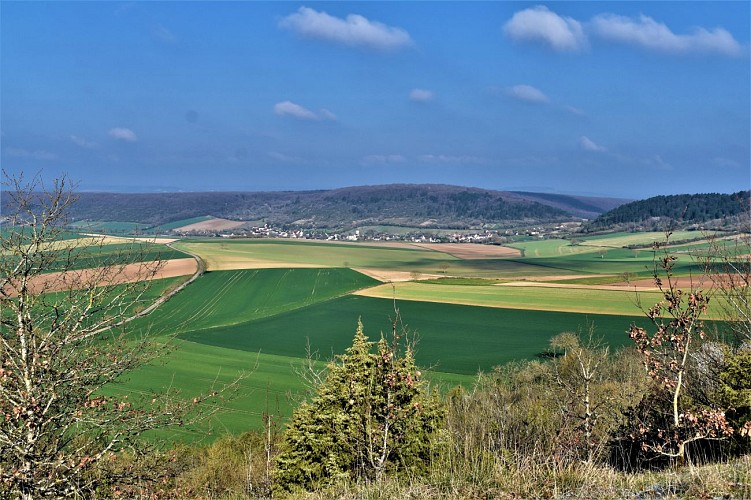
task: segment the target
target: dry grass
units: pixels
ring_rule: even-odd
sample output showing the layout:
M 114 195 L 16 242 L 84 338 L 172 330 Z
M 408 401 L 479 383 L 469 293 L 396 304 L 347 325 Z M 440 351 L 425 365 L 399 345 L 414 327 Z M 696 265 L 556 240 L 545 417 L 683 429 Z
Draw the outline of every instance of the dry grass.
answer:
M 350 499 L 405 499 L 528 498 L 571 498 L 592 499 L 613 498 L 749 498 L 751 494 L 751 457 L 745 456 L 731 462 L 691 468 L 687 467 L 676 470 L 635 474 L 622 473 L 607 467 L 583 464 L 556 469 L 545 463 L 522 463 L 505 466 L 499 463 L 497 459 L 489 458 L 490 463 L 482 466 L 491 470 L 467 470 L 468 475 L 453 475 L 436 471 L 428 478 L 399 481 L 389 478 L 367 484 L 352 484 L 317 492 L 296 495 L 292 498 L 311 499 L 329 499 L 333 498 Z

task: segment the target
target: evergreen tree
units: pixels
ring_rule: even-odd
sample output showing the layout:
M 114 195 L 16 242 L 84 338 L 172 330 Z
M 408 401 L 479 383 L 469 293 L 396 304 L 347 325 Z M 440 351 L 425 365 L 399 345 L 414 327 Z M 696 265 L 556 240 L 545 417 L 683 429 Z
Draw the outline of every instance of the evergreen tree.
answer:
M 378 343 L 370 342 L 363 332 L 363 323 L 359 322 L 352 346 L 330 363 L 327 377 L 319 387 L 312 401 L 304 403 L 294 412 L 284 436 L 281 452 L 277 459 L 275 477 L 279 491 L 311 490 L 345 481 L 378 479 L 383 472 L 417 474 L 427 469 L 437 431 L 443 419 L 443 411 L 436 398 L 428 394 L 416 368 L 412 349 L 408 346 L 402 348 L 395 328 L 391 342 L 383 337 Z

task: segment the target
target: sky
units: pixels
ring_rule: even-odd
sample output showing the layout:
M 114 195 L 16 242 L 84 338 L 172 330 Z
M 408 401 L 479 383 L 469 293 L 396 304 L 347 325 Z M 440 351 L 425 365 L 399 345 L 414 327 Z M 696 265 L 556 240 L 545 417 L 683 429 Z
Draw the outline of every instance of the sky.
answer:
M 6 172 L 50 179 L 66 174 L 84 191 L 238 191 L 303 190 L 392 183 L 437 183 L 495 189 L 638 198 L 664 194 L 738 191 L 751 188 L 751 72 L 749 43 L 751 2 L 692 2 L 401 2 L 73 2 L 1 1 L 0 6 L 0 164 Z

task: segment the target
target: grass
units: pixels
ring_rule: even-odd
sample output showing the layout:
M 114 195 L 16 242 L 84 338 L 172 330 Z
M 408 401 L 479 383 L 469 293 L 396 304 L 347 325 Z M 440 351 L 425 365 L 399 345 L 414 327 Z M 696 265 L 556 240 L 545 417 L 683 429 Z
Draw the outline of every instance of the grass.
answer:
M 154 233 L 160 233 L 167 232 L 173 229 L 200 222 L 213 219 L 215 217 L 209 216 L 200 216 L 191 218 L 175 221 L 167 223 L 152 227 L 149 230 L 149 232 Z
M 407 248 L 397 245 L 390 247 L 381 245 L 355 244 L 336 244 L 320 242 L 287 240 L 235 240 L 218 242 L 214 240 L 183 240 L 173 246 L 199 255 L 206 261 L 209 269 L 237 269 L 255 267 L 286 267 L 305 266 L 385 269 L 443 276 L 486 278 L 511 278 L 519 276 L 538 276 L 556 274 L 598 273 L 608 269 L 613 260 L 594 258 L 590 255 L 577 260 L 553 259 L 460 259 L 443 252 L 420 248 Z M 651 253 L 649 259 L 633 260 L 626 259 L 618 272 L 632 272 L 642 270 L 647 262 L 651 263 Z
M 358 289 L 377 284 L 376 280 L 348 269 L 266 269 L 258 270 L 223 271 L 209 272 L 157 310 L 153 314 L 133 326 L 142 328 L 149 327 L 152 332 L 171 334 L 194 331 L 202 329 L 226 327 L 251 321 L 285 312 L 337 297 Z
M 161 431 L 153 437 L 182 440 L 211 439 L 221 432 L 239 432 L 260 426 L 262 413 L 277 407 L 283 419 L 290 415 L 292 404 L 285 395 L 302 391 L 304 387 L 292 368 L 303 362 L 308 342 L 325 360 L 349 347 L 358 318 L 362 317 L 367 335 L 376 340 L 382 331 L 389 332 L 394 314 L 393 300 L 348 295 L 351 291 L 374 284 L 374 280 L 348 269 L 266 269 L 217 272 L 209 272 L 147 317 L 128 326 L 133 333 L 150 331 L 162 335 L 178 335 L 177 350 L 169 354 L 162 363 L 140 368 L 129 375 L 128 380 L 110 389 L 118 392 L 145 393 L 170 387 L 189 397 L 232 380 L 240 372 L 254 371 L 242 384 L 236 398 L 221 404 L 218 414 L 194 428 Z M 591 322 L 610 344 L 623 345 L 628 339 L 625 332 L 634 317 L 530 311 L 400 300 L 397 304 L 408 329 L 418 337 L 417 360 L 423 366 L 430 367 L 428 378 L 447 387 L 459 384 L 470 385 L 476 372 L 517 359 L 528 359 L 546 355 L 549 339 L 562 331 L 586 329 Z M 428 285 L 439 288 L 495 289 L 499 287 Z
M 340 244 L 306 241 L 284 240 L 236 240 L 219 242 L 211 241 L 183 241 L 174 245 L 200 255 L 207 262 L 209 269 L 220 267 L 228 261 L 239 265 L 262 262 L 268 264 L 275 264 L 281 267 L 292 267 L 299 265 L 326 267 L 377 268 L 400 270 L 419 270 L 423 272 L 427 269 L 438 270 L 441 263 L 457 260 L 447 254 L 421 249 L 412 249 L 395 246 L 391 248 L 382 246 L 359 244 Z
M 666 236 L 665 232 L 638 232 L 634 233 L 624 232 L 592 236 L 583 239 L 583 245 L 614 247 L 624 247 L 632 245 L 650 245 L 656 242 L 664 243 L 666 240 Z M 698 239 L 702 239 L 706 236 L 700 231 L 676 231 L 671 234 L 669 241 L 673 242 Z
M 238 382 L 237 390 L 213 405 L 218 411 L 206 421 L 193 425 L 154 431 L 149 434 L 150 438 L 169 442 L 210 441 L 223 434 L 229 433 L 238 434 L 249 430 L 262 428 L 264 411 L 284 420 L 291 415 L 296 399 L 305 389 L 302 380 L 295 371 L 296 367 L 301 367 L 302 359 L 298 356 L 283 356 L 254 351 L 247 351 L 176 340 L 175 350 L 164 357 L 157 363 L 139 368 L 130 373 L 120 383 L 107 387 L 108 394 L 146 395 L 168 389 L 179 391 L 181 396 L 189 399 L 233 381 L 242 373 L 247 376 Z M 434 371 L 427 376 L 435 384 L 450 387 L 459 384 L 470 386 L 475 377 Z M 350 343 L 355 330 L 354 323 L 350 329 Z M 326 360 L 325 355 L 319 364 Z
M 419 282 L 400 282 L 402 283 L 387 284 L 365 290 L 358 294 L 371 297 L 391 298 L 395 295 L 400 300 L 436 302 L 538 311 L 576 312 L 594 314 L 606 314 L 626 316 L 643 316 L 640 310 L 635 304 L 636 295 L 633 291 L 562 288 L 551 288 L 531 285 L 527 286 L 447 285 Z M 649 304 L 656 303 L 661 297 L 659 293 L 643 292 L 639 294 L 643 302 Z
M 83 247 L 78 250 L 79 258 L 72 269 L 81 269 L 123 262 L 145 262 L 159 259 L 163 260 L 178 259 L 190 257 L 184 253 L 163 245 L 137 242 L 119 243 Z M 61 265 L 65 262 L 61 260 Z
M 659 232 L 643 232 L 639 233 L 613 233 L 609 234 L 576 238 L 580 243 L 572 246 L 570 240 L 556 239 L 541 240 L 508 244 L 507 246 L 523 250 L 525 258 L 540 258 L 563 257 L 584 254 L 595 254 L 594 258 L 600 258 L 600 252 L 608 252 L 604 255 L 617 255 L 621 258 L 625 256 L 630 257 L 637 257 L 641 255 L 651 255 L 651 248 L 633 249 L 627 249 L 623 247 L 635 245 L 643 245 L 648 246 L 655 242 L 665 242 L 665 233 Z M 694 231 L 678 231 L 671 235 L 670 241 L 682 241 L 692 239 L 702 239 L 704 234 Z M 610 253 L 614 250 L 623 250 L 618 253 Z
M 533 358 L 546 355 L 549 338 L 564 331 L 586 330 L 589 324 L 594 323 L 598 333 L 614 346 L 624 345 L 628 340 L 626 331 L 632 322 L 647 323 L 641 318 L 607 315 L 595 315 L 542 311 L 531 312 L 521 310 L 409 301 L 397 302 L 404 323 L 418 336 L 417 361 L 423 366 L 436 367 L 439 371 L 469 375 L 513 360 Z M 367 336 L 378 338 L 380 332 L 389 332 L 395 315 L 393 300 L 356 296 L 346 296 L 340 298 L 245 323 L 228 326 L 195 330 L 181 334 L 182 339 L 214 346 L 293 357 L 304 356 L 307 342 L 326 356 L 331 352 L 340 353 L 349 346 L 358 318 L 362 318 Z
M 358 317 L 364 321 L 366 334 L 373 339 L 390 330 L 394 315 L 393 288 L 365 276 L 348 268 L 371 268 L 435 274 L 446 278 L 396 284 L 397 306 L 408 329 L 418 337 L 417 362 L 429 368 L 430 378 L 445 385 L 470 384 L 478 370 L 486 371 L 510 361 L 547 356 L 550 338 L 564 331 L 586 331 L 593 323 L 597 334 L 615 348 L 630 343 L 626 332 L 632 323 L 648 326 L 629 292 L 556 288 L 491 286 L 501 280 L 538 276 L 593 275 L 585 280 L 613 280 L 600 274 L 618 275 L 627 272 L 648 278 L 652 268 L 653 252 L 611 248 L 601 254 L 583 245 L 562 250 L 568 242 L 553 240 L 524 243 L 526 258 L 464 260 L 430 249 L 288 240 L 190 240 L 179 241 L 175 247 L 201 255 L 211 266 L 248 267 L 261 264 L 278 268 L 210 271 L 149 316 L 131 327 L 164 335 L 177 335 L 178 350 L 166 357 L 166 364 L 144 367 L 131 374 L 128 382 L 112 390 L 141 392 L 168 386 L 181 389 L 187 397 L 257 366 L 252 375 L 243 381 L 237 398 L 222 404 L 218 414 L 202 426 L 157 434 L 180 440 L 213 439 L 205 433 L 237 432 L 260 427 L 262 413 L 278 407 L 281 416 L 289 416 L 292 405 L 285 396 L 304 389 L 293 368 L 304 360 L 307 343 L 325 359 L 350 347 Z M 684 272 L 696 268 L 689 257 L 681 256 L 675 268 Z M 351 295 L 354 291 L 367 289 L 373 297 Z M 641 295 L 648 305 L 658 298 L 653 294 Z M 542 256 L 529 257 L 530 250 Z
M 148 224 L 132 222 L 97 221 L 96 221 L 83 220 L 72 223 L 70 227 L 79 231 L 112 234 L 131 234 L 145 230 L 149 228 Z

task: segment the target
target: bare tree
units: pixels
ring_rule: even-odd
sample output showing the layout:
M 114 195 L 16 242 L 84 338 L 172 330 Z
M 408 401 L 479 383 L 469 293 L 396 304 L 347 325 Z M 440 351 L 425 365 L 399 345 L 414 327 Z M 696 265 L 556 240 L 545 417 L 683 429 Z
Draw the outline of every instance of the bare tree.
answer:
M 719 238 L 713 235 L 709 236 L 709 245 L 708 250 L 697 257 L 704 268 L 706 274 L 712 282 L 712 291 L 725 317 L 740 343 L 751 344 L 751 212 L 749 213 L 744 231 L 732 238 Z
M 647 373 L 654 382 L 653 397 L 664 396 L 668 401 L 669 417 L 660 422 L 651 422 L 643 418 L 632 438 L 641 442 L 642 449 L 682 462 L 687 458 L 687 445 L 695 442 L 725 439 L 734 431 L 728 424 L 723 410 L 712 406 L 698 407 L 692 405 L 685 394 L 690 373 L 689 366 L 690 356 L 705 336 L 705 326 L 702 318 L 706 313 L 710 298 L 705 292 L 695 286 L 685 292 L 678 285 L 673 269 L 677 257 L 664 250 L 653 273 L 654 282 L 664 298 L 644 312 L 655 327 L 653 334 L 635 324 L 630 327 L 629 334 L 642 356 Z M 660 245 L 655 244 L 656 256 L 661 250 Z
M 595 457 L 596 449 L 599 444 L 594 432 L 600 415 L 600 407 L 607 402 L 607 398 L 600 395 L 595 395 L 595 386 L 603 380 L 601 365 L 606 362 L 609 355 L 609 348 L 594 338 L 594 327 L 590 326 L 588 335 L 583 345 L 578 333 L 565 332 L 556 336 L 551 339 L 551 347 L 563 350 L 563 356 L 554 363 L 557 383 L 573 401 L 565 401 L 564 411 L 573 415 L 579 422 L 575 429 L 583 434 L 584 445 L 586 446 L 586 463 L 592 463 Z
M 96 474 L 90 474 L 96 464 L 146 430 L 177 422 L 188 412 L 193 402 L 182 401 L 173 394 L 112 397 L 101 390 L 105 385 L 116 383 L 120 376 L 164 353 L 164 343 L 150 342 L 145 335 L 126 334 L 122 323 L 145 303 L 149 280 L 159 271 L 160 261 L 147 260 L 135 249 L 103 260 L 96 254 L 103 242 L 65 237 L 66 212 L 75 200 L 65 176 L 46 189 L 38 178 L 29 181 L 3 173 L 4 220 L 0 232 L 0 496 L 30 498 L 87 495 L 97 486 Z

